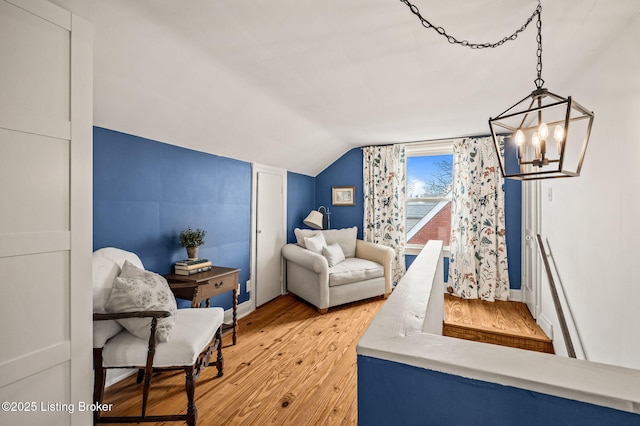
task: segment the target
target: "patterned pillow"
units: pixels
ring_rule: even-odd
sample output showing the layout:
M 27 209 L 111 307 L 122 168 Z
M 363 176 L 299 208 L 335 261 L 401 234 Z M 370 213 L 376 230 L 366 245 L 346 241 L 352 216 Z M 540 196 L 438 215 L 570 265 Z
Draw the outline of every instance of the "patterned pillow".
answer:
M 175 315 L 177 310 L 175 298 L 163 276 L 136 267 L 136 266 L 126 260 L 119 276 L 114 279 L 112 292 L 106 307 L 107 312 L 114 313 L 157 310 L 168 311 L 172 313 L 170 317 L 159 319 L 156 333 L 157 341 L 162 342 L 168 341 L 175 322 Z M 143 339 L 149 339 L 151 318 L 128 318 L 117 321 L 132 334 Z

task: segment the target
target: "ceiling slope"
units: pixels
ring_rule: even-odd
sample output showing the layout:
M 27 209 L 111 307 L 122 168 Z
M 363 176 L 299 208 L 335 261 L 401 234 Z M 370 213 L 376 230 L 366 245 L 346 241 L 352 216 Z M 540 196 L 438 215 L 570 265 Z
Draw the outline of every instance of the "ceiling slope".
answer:
M 488 133 L 488 121 L 534 89 L 536 59 L 535 24 L 522 33 L 519 38 L 496 49 L 473 50 L 450 44 L 431 30 L 424 29 L 416 17 L 399 0 L 189 0 L 51 0 L 94 23 L 94 125 L 185 147 L 314 176 L 345 152 L 356 146 L 435 139 Z M 568 96 L 572 81 L 640 14 L 640 3 L 636 0 L 557 0 L 543 2 L 543 77 L 551 91 Z M 414 0 L 423 15 L 458 38 L 476 42 L 496 42 L 521 26 L 536 8 L 536 0 Z M 593 109 L 580 93 L 575 96 Z

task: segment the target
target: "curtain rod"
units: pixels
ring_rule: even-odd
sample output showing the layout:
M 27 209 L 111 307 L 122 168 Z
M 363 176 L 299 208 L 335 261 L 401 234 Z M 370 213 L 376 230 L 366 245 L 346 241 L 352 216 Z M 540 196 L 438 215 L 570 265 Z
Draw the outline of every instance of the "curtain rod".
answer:
M 376 146 L 391 146 L 399 144 L 407 144 L 430 143 L 436 143 L 448 141 L 452 141 L 457 139 L 474 138 L 478 138 L 491 137 L 491 134 L 486 134 L 484 135 L 463 136 L 457 137 L 443 138 L 439 139 L 423 140 L 404 142 L 389 143 L 369 145 L 361 146 L 360 149 L 367 147 Z M 498 136 L 507 136 L 510 134 L 498 134 Z

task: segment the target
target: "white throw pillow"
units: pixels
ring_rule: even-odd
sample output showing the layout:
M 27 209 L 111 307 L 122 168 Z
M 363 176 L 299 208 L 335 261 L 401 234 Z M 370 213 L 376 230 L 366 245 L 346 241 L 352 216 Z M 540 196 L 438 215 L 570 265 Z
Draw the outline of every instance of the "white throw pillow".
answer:
M 322 248 L 322 253 L 327 260 L 330 268 L 336 265 L 345 260 L 344 254 L 339 244 L 336 243 Z
M 324 237 L 322 233 L 318 233 L 311 237 L 305 237 L 304 240 L 306 249 L 314 252 L 322 255 L 323 248 L 327 245 Z
M 177 308 L 175 298 L 171 291 L 165 278 L 155 273 L 138 268 L 128 261 L 125 261 L 120 275 L 114 279 L 112 292 L 106 307 L 107 312 L 114 313 L 141 311 L 167 311 L 171 313 L 170 317 L 158 319 L 156 335 L 158 342 L 168 341 L 175 322 L 175 316 Z M 128 318 L 117 321 L 132 334 L 143 339 L 149 339 L 151 318 Z
M 346 258 L 350 258 L 355 257 L 357 234 L 357 227 L 353 227 L 349 228 L 325 230 L 322 232 L 327 243 L 328 246 L 335 243 L 339 244 Z

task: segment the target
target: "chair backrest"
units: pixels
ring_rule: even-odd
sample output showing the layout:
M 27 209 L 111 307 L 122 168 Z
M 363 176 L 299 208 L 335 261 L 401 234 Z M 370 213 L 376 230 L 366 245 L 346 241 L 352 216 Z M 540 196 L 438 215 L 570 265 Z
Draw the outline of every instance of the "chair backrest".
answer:
M 110 296 L 114 280 L 120 273 L 125 260 L 129 261 L 136 266 L 143 269 L 143 264 L 136 254 L 123 250 L 111 247 L 96 250 L 93 254 L 93 259 L 92 263 L 93 271 L 93 313 L 106 313 L 105 308 Z M 108 321 L 94 321 L 94 347 L 102 347 L 106 341 L 121 331 L 123 327 L 115 321 L 112 320 Z

